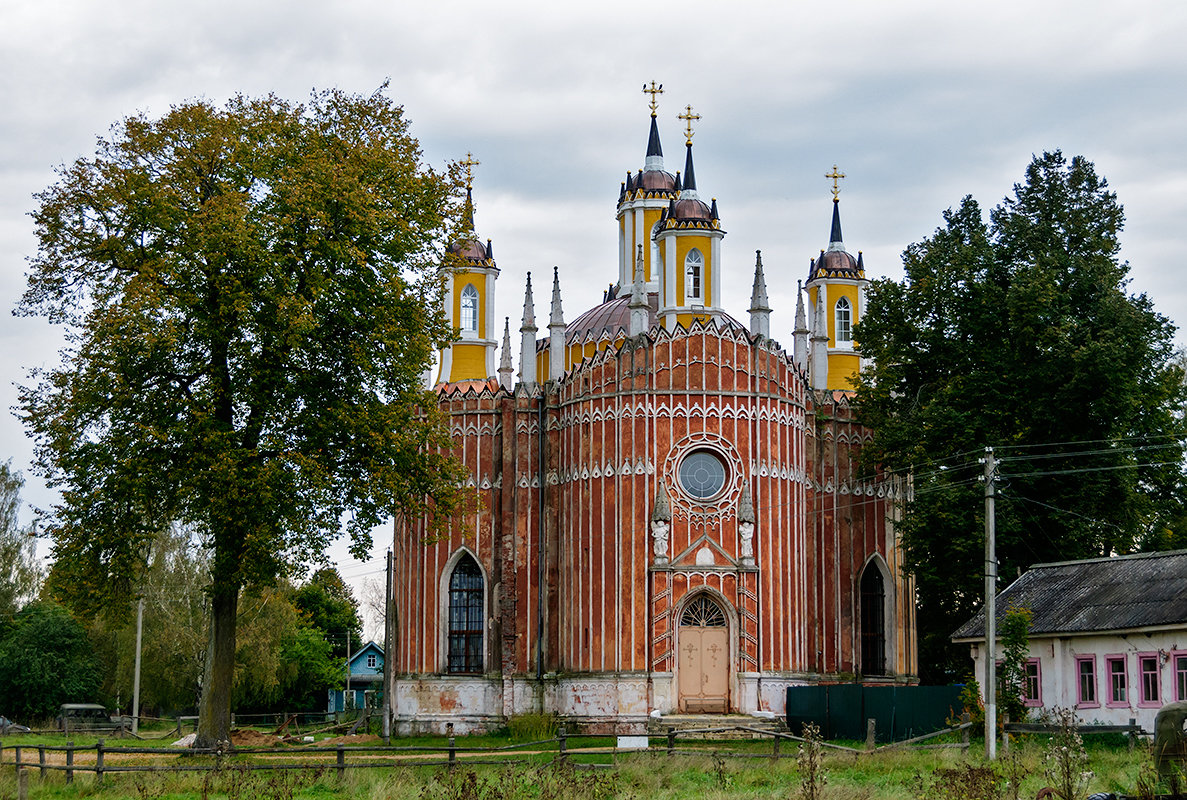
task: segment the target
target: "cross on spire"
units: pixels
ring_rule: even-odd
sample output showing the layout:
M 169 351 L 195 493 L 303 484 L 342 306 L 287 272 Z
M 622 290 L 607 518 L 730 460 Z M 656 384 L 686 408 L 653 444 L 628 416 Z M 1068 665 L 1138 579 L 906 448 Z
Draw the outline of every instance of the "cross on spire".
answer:
M 471 153 L 467 152 L 466 159 L 460 162 L 461 166 L 465 167 L 466 173 L 466 189 L 472 189 L 472 167 L 475 166 L 480 165 L 481 162 L 473 159 Z
M 678 119 L 686 121 L 686 144 L 691 145 L 692 140 L 694 133 L 692 126 L 693 121 L 701 119 L 701 115 L 693 113 L 691 105 L 687 105 L 684 113 L 678 115 Z
M 836 164 L 834 164 L 831 173 L 826 173 L 824 177 L 832 179 L 833 185 L 831 191 L 834 197 L 834 201 L 838 201 L 839 191 L 840 191 L 838 181 L 846 177 L 844 173 L 839 172 Z
M 656 117 L 656 113 L 658 105 L 656 99 L 657 95 L 662 94 L 664 90 L 662 84 L 658 84 L 652 79 L 650 86 L 644 84 L 642 91 L 651 95 L 649 104 L 652 118 Z

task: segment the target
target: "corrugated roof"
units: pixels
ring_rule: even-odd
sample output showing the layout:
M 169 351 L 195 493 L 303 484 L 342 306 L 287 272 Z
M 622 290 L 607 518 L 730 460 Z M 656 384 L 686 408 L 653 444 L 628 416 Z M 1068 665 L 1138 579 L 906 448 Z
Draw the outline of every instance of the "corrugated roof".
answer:
M 1187 624 L 1187 550 L 1034 565 L 998 596 L 996 602 L 996 617 L 1000 622 L 1011 604 L 1028 608 L 1032 613 L 1031 635 L 1044 634 L 1083 633 L 1134 629 L 1152 626 Z M 984 609 L 952 634 L 953 641 L 985 637 Z

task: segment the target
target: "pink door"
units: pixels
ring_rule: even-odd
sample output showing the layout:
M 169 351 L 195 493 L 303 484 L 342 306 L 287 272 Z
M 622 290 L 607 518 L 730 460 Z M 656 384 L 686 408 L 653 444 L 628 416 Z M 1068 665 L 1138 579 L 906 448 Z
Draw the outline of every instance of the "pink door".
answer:
M 693 713 L 725 713 L 729 707 L 728 689 L 729 683 L 729 633 L 725 615 L 720 606 L 705 594 L 693 600 L 682 614 L 679 632 L 680 652 L 678 685 L 680 709 Z

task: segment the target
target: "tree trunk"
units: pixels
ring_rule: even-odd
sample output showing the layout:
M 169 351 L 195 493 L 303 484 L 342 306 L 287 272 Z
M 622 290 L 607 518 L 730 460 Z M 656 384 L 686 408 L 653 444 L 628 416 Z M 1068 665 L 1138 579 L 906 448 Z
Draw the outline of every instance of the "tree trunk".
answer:
M 203 689 L 199 706 L 199 723 L 195 746 L 202 748 L 214 747 L 218 741 L 230 741 L 230 705 L 235 663 L 235 650 L 237 617 L 238 587 L 230 586 L 220 587 L 216 577 L 211 606 L 211 629 L 204 674 Z

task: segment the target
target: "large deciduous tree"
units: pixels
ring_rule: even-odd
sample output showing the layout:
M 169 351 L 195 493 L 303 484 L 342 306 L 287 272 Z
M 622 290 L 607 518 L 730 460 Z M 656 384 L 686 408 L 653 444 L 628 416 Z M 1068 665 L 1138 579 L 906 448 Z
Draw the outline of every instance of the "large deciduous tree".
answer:
M 172 522 L 196 529 L 210 548 L 211 635 L 200 704 L 199 743 L 228 737 L 238 597 L 242 587 L 268 583 L 298 563 L 319 557 L 344 523 L 356 554 L 369 550 L 371 530 L 395 512 L 446 520 L 460 500 L 458 467 L 446 456 L 445 435 L 419 379 L 438 346 L 449 339 L 435 270 L 457 206 L 456 180 L 425 167 L 401 109 L 380 91 L 370 96 L 318 92 L 305 104 L 237 97 L 221 108 L 199 101 L 177 106 L 159 119 L 131 116 L 98 143 L 96 154 L 60 169 L 58 180 L 39 195 L 33 216 L 39 243 L 19 310 L 65 325 L 67 344 L 60 367 L 35 371 L 21 393 L 21 413 L 37 444 L 37 466 L 63 495 L 49 522 L 61 579 L 90 593 L 96 602 L 126 602 L 154 538 Z
M 0 634 L 8 626 L 23 603 L 31 599 L 36 593 L 42 572 L 36 559 L 35 542 L 32 532 L 19 524 L 20 492 L 23 485 L 23 479 L 20 473 L 12 470 L 10 462 L 0 463 Z
M 997 530 L 999 575 L 1008 580 L 1031 563 L 1099 556 L 1132 550 L 1151 525 L 1173 508 L 1183 483 L 1183 372 L 1173 357 L 1174 326 L 1144 296 L 1127 293 L 1127 264 L 1119 259 L 1123 209 L 1089 161 L 1053 152 L 1032 159 L 1023 182 L 985 219 L 972 198 L 944 214 L 945 226 L 904 252 L 905 278 L 873 282 L 858 333 L 862 355 L 873 360 L 857 382 L 857 401 L 862 419 L 875 433 L 865 456 L 887 468 L 914 472 L 914 496 L 900 525 L 908 568 L 917 577 L 922 677 L 941 682 L 966 672 L 967 653 L 951 647 L 947 637 L 981 605 L 983 558 L 982 451 L 992 445 L 1000 461 Z

